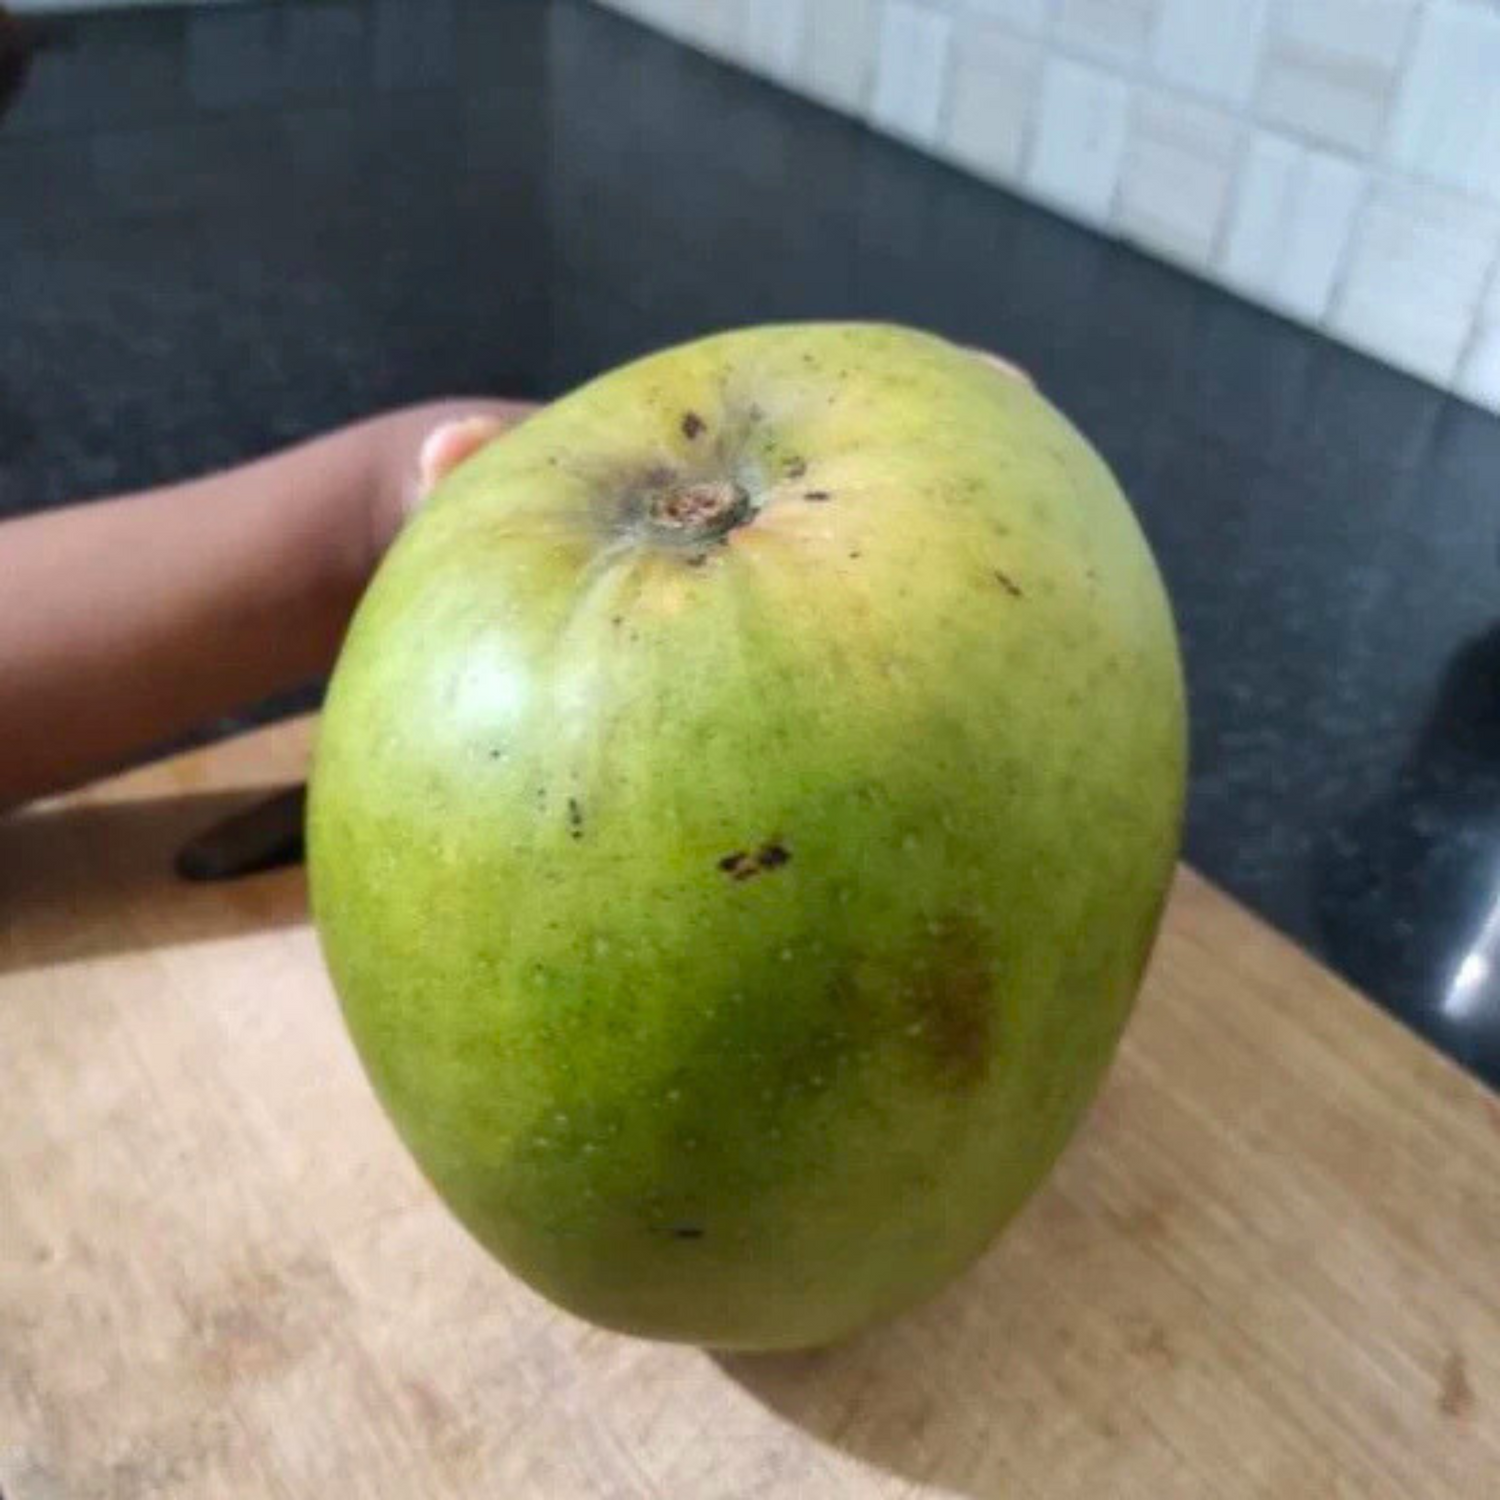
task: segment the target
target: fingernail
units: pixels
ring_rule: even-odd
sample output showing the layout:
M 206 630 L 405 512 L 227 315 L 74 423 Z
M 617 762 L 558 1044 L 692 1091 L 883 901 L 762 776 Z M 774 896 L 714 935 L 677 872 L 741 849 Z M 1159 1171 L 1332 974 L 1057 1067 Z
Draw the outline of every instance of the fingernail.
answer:
M 1009 360 L 985 350 L 974 350 L 976 357 L 989 364 L 1002 373 L 1031 385 L 1035 384 L 1029 373 Z
M 418 456 L 419 493 L 424 498 L 443 478 L 501 431 L 502 424 L 492 417 L 476 415 L 445 422 L 434 428 L 423 441 Z

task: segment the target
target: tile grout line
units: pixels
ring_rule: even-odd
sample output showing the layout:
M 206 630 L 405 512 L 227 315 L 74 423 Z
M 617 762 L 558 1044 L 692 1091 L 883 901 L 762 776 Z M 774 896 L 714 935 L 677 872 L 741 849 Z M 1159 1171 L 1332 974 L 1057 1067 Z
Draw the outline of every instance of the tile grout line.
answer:
M 1406 86 L 1421 24 L 1430 8 L 1430 0 L 1418 0 L 1408 18 L 1393 76 L 1393 89 L 1382 102 L 1380 126 L 1369 152 L 1360 159 L 1364 179 L 1349 233 L 1341 250 L 1325 308 L 1315 325 L 1326 337 L 1345 344 L 1351 343 L 1337 331 L 1336 317 L 1349 287 L 1356 258 L 1356 248 L 1379 192 L 1391 179 L 1387 171 L 1387 158 L 1399 96 Z M 1457 365 L 1448 380 L 1428 382 L 1437 389 L 1450 391 L 1458 369 Z
M 1495 298 L 1500 289 L 1500 243 L 1496 244 L 1491 263 L 1483 279 L 1474 317 L 1459 351 L 1449 389 L 1462 396 L 1459 384 L 1470 359 L 1476 351 L 1483 337 L 1489 332 L 1490 326 L 1483 311 Z
M 1242 117 L 1232 117 L 1235 133 L 1234 157 L 1226 190 L 1225 200 L 1220 209 L 1219 220 L 1210 241 L 1205 258 L 1205 272 L 1212 271 L 1213 275 L 1204 277 L 1215 284 L 1224 285 L 1223 261 L 1227 253 L 1228 240 L 1249 158 L 1251 141 L 1255 132 L 1253 125 Z
M 1019 147 L 1016 154 L 1016 170 L 1012 175 L 1016 189 L 1023 190 L 1035 147 L 1041 107 L 1041 86 L 1047 58 L 1047 44 L 1044 34 L 1025 39 L 1036 48 L 1037 64 L 1033 86 L 1022 124 Z
M 948 22 L 943 48 L 938 89 L 938 106 L 932 144 L 925 148 L 930 152 L 936 151 L 946 139 L 951 115 L 953 87 L 956 68 L 955 41 L 959 26 L 959 17 L 950 7 L 925 4 L 921 7 L 930 14 L 940 16 Z

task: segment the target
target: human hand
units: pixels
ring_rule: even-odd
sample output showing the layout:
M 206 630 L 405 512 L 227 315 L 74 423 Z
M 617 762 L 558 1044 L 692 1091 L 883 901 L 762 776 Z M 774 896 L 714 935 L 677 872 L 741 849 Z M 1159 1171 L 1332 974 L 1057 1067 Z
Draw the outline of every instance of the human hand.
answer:
M 536 403 L 487 399 L 449 399 L 396 410 L 375 419 L 375 440 L 372 450 L 376 478 L 370 487 L 372 568 L 409 517 L 445 476 L 479 449 L 523 420 L 536 409 Z

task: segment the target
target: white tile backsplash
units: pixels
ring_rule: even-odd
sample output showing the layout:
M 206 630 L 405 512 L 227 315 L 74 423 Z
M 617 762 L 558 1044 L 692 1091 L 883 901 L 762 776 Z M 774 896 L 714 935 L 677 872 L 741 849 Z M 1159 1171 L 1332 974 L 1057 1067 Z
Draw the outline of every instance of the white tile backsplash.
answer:
M 1224 112 L 1159 91 L 1141 92 L 1131 117 L 1114 223 L 1121 235 L 1171 260 L 1199 269 L 1210 263 L 1229 200 L 1242 134 L 1241 124 Z
M 686 37 L 706 51 L 717 56 L 733 56 L 739 53 L 742 42 L 744 0 L 686 0 L 678 6 L 678 23 Z
M 695 23 L 693 12 L 695 0 L 597 0 L 607 8 L 628 15 L 666 34 L 693 45 L 700 45 L 699 29 Z
M 1461 190 L 1500 198 L 1500 8 L 1438 0 L 1424 12 L 1392 122 L 1388 156 L 1397 168 Z
M 1236 289 L 1304 321 L 1317 323 L 1328 309 L 1338 271 L 1343 263 L 1357 214 L 1368 185 L 1368 175 L 1351 161 L 1301 144 L 1275 132 L 1257 131 L 1246 149 L 1233 210 L 1219 263 L 1222 277 Z
M 729 58 L 895 135 L 1500 412 L 1500 0 L 598 0 L 716 55 Z
M 1482 300 L 1479 314 L 1460 365 L 1454 388 L 1461 394 L 1496 411 L 1500 411 L 1500 258 L 1491 269 L 1486 294 Z
M 1317 141 L 1359 151 L 1369 151 L 1378 146 L 1386 114 L 1397 84 L 1398 70 L 1418 0 L 1274 0 L 1269 14 L 1258 100 L 1259 112 L 1270 122 L 1297 129 Z
M 1330 327 L 1348 342 L 1438 384 L 1450 384 L 1480 312 L 1487 281 L 1500 243 L 1500 208 L 1411 182 L 1387 181 L 1377 185 L 1360 216 L 1344 281 L 1333 307 Z
M 929 146 L 937 140 L 942 122 L 953 21 L 945 12 L 906 0 L 886 0 L 880 38 L 880 48 L 870 113 L 872 122 L 892 135 Z
M 1162 0 L 1151 47 L 1152 67 L 1159 77 L 1180 88 L 1227 104 L 1244 105 L 1252 95 L 1258 71 L 1267 0 Z
M 779 81 L 795 77 L 803 49 L 807 24 L 807 0 L 756 0 L 745 8 L 743 20 L 743 38 L 746 60 L 759 71 Z
M 716 56 L 727 57 L 735 29 L 732 18 L 726 13 L 725 0 L 625 0 L 628 5 L 654 7 L 663 17 L 662 25 L 680 40 Z
M 802 89 L 816 99 L 848 113 L 862 113 L 866 107 L 874 74 L 877 41 L 880 31 L 880 0 L 811 0 L 807 11 L 802 60 L 797 79 Z
M 1050 20 L 1053 0 L 966 0 L 964 8 L 969 14 L 1003 22 L 1012 27 L 1028 33 L 1040 33 Z
M 1098 226 L 1106 222 L 1110 215 L 1124 154 L 1130 93 L 1125 83 L 1108 71 L 1063 57 L 1053 57 L 1043 70 L 1034 140 L 1025 173 L 1026 184 L 1039 197 L 1072 216 Z
M 966 17 L 955 37 L 948 113 L 942 146 L 943 153 L 991 180 L 1008 182 L 1019 174 L 1041 75 L 1044 55 L 1041 42 L 1016 33 L 994 22 Z
M 1144 55 L 1151 37 L 1159 0 L 1055 0 L 1054 34 L 1059 40 L 1113 64 L 1130 63 Z

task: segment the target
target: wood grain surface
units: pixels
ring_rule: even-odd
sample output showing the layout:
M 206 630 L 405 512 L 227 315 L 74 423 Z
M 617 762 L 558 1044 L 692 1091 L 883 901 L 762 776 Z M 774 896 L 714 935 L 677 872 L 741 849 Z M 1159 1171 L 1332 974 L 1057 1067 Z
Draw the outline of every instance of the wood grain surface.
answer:
M 1081 1497 L 1123 1500 L 1213 1496 L 1482 1497 L 1500 1496 L 1500 1103 L 1195 875 L 1182 873 L 1139 1011 L 1101 1101 L 1050 1183 L 978 1267 L 925 1308 L 840 1348 L 799 1356 L 726 1357 L 612 1337 L 553 1311 L 487 1260 L 432 1197 L 377 1109 L 344 1036 L 308 925 L 300 870 L 193 888 L 173 880 L 170 857 L 187 836 L 303 770 L 310 728 L 296 723 L 139 771 L 0 823 L 0 1489 L 8 1500 L 186 1497 L 501 1497 Z

